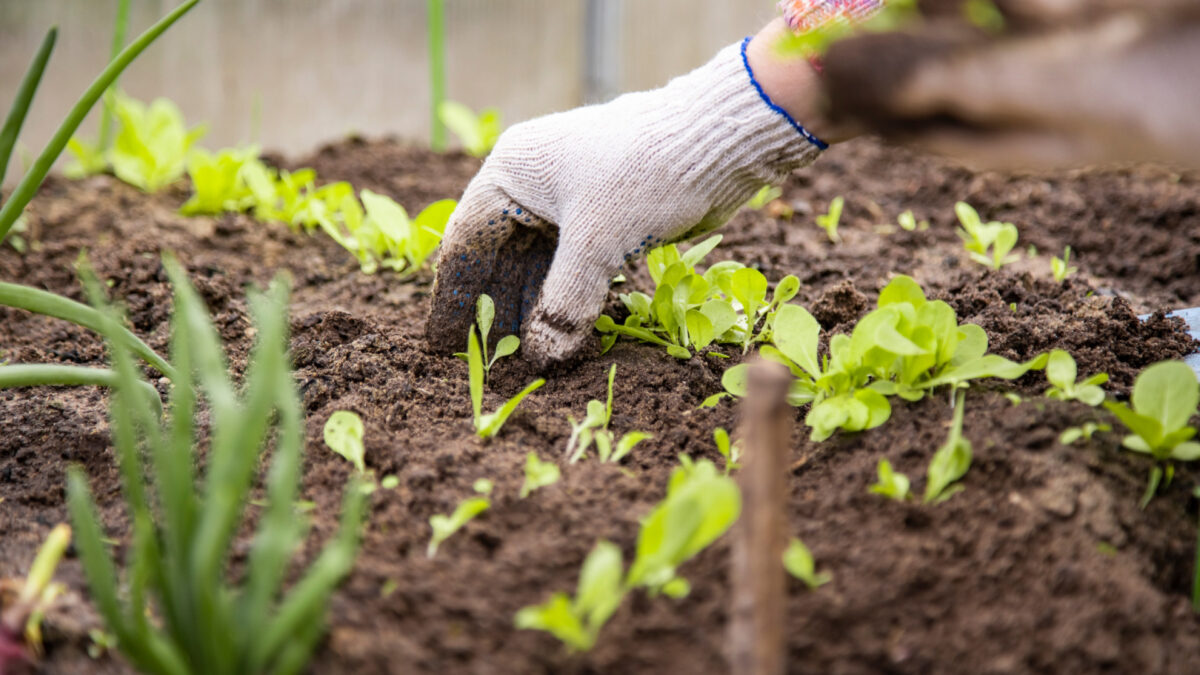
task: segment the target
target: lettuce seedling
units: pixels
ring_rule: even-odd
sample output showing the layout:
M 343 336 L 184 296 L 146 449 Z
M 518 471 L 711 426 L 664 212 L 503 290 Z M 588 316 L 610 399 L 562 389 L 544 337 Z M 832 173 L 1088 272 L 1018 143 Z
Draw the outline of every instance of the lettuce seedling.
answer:
M 678 566 L 705 548 L 728 529 L 740 514 L 741 494 L 735 482 L 718 471 L 713 463 L 707 460 L 693 461 L 685 455 L 680 457 L 681 465 L 673 471 L 668 484 L 667 495 L 643 521 L 636 549 L 636 556 L 630 568 L 626 583 L 630 587 L 645 587 L 653 594 L 675 579 Z
M 844 204 L 844 199 L 841 195 L 835 198 L 831 201 L 827 214 L 816 216 L 816 224 L 825 231 L 830 241 L 838 244 L 841 240 L 838 230 Z
M 734 469 L 740 468 L 740 461 L 742 454 L 742 443 L 741 439 L 731 443 L 728 432 L 724 428 L 718 427 L 714 430 L 714 440 L 718 451 L 725 460 L 724 474 L 727 475 Z
M 1051 268 L 1053 277 L 1056 282 L 1060 284 L 1064 282 L 1066 278 L 1076 273 L 1079 268 L 1069 265 L 1071 250 L 1071 246 L 1065 246 L 1063 258 L 1055 256 L 1051 258 Z
M 666 497 L 642 520 L 634 561 L 622 581 L 622 557 L 619 547 L 605 541 L 598 543 L 582 566 L 578 590 L 574 601 L 564 593 L 555 593 L 545 604 L 523 608 L 516 614 L 517 628 L 548 631 L 573 650 L 586 651 L 594 645 L 600 630 L 630 590 L 641 587 L 652 595 L 660 593 L 677 598 L 688 594 L 690 584 L 676 574 L 676 569 L 727 531 L 740 514 L 741 498 L 737 485 L 732 479 L 719 473 L 710 460 L 693 461 L 681 455 L 681 466 L 676 468 L 669 479 Z
M 897 501 L 906 501 L 910 496 L 910 480 L 906 475 L 893 470 L 892 466 L 888 460 L 881 458 L 878 463 L 877 468 L 878 482 L 868 487 L 871 493 L 878 494 Z
M 827 572 L 816 572 L 814 558 L 809 550 L 800 539 L 792 537 L 782 556 L 784 567 L 792 576 L 804 582 L 811 591 L 816 589 L 832 580 L 832 575 Z
M 972 445 L 962 434 L 965 392 L 960 391 L 957 395 L 952 425 L 947 440 L 935 453 L 928 467 L 926 488 L 923 500 L 926 503 L 939 503 L 948 499 L 963 488 L 962 484 L 952 485 L 966 474 L 972 461 Z
M 898 223 L 900 227 L 906 231 L 924 231 L 929 229 L 929 221 L 925 220 L 917 221 L 912 210 L 907 210 L 898 215 Z
M 118 92 L 114 108 L 121 126 L 108 157 L 116 177 L 146 192 L 156 192 L 182 177 L 191 148 L 207 131 L 203 125 L 189 130 L 178 107 L 168 99 L 158 98 L 148 105 Z
M 472 156 L 481 158 L 487 155 L 495 145 L 502 131 L 500 111 L 493 107 L 485 108 L 477 115 L 466 106 L 455 101 L 445 100 L 438 105 L 438 116 L 445 126 L 457 135 L 463 144 L 463 149 Z
M 252 205 L 254 196 L 242 177 L 243 168 L 249 163 L 258 161 L 259 150 L 257 146 L 249 146 L 244 148 L 223 150 L 214 155 L 202 149 L 193 150 L 188 160 L 187 170 L 193 186 L 194 193 L 179 211 L 184 215 L 217 214 L 229 211 L 240 211 Z
M 782 196 L 782 189 L 768 184 L 761 187 L 757 193 L 748 200 L 744 206 L 753 210 L 760 210 L 769 203 Z
M 1129 450 L 1150 455 L 1155 460 L 1141 504 L 1144 508 L 1156 492 L 1165 467 L 1168 472 L 1173 472 L 1172 461 L 1192 461 L 1200 459 L 1200 443 L 1191 440 L 1197 432 L 1188 423 L 1200 402 L 1200 385 L 1192 368 L 1181 361 L 1162 361 L 1147 368 L 1136 378 L 1131 397 L 1132 408 L 1122 403 L 1109 401 L 1103 404 L 1133 433 L 1124 437 L 1122 445 Z
M 574 599 L 561 592 L 556 593 L 544 604 L 522 608 L 515 616 L 515 627 L 524 630 L 542 630 L 550 633 L 574 651 L 588 651 L 594 646 L 600 630 L 619 606 L 628 591 L 622 583 L 623 563 L 621 549 L 611 542 L 600 540 L 593 549 L 582 566 L 576 595 Z
M 52 583 L 53 576 L 71 541 L 71 528 L 65 524 L 60 524 L 53 528 L 39 549 L 24 579 L 0 579 L 0 594 L 13 596 L 7 604 L 0 605 L 0 673 L 13 671 L 9 665 L 31 660 L 31 656 L 41 654 L 42 645 L 41 622 L 47 609 L 64 589 L 62 584 Z
M 638 431 L 632 431 L 625 434 L 619 439 L 607 428 L 612 416 L 613 398 L 613 385 L 615 380 L 616 364 L 612 364 L 609 371 L 607 385 L 607 402 L 603 404 L 596 400 L 589 401 L 586 415 L 582 421 L 577 422 L 574 417 L 568 415 L 568 422 L 572 429 L 565 454 L 569 457 L 569 463 L 573 463 L 581 459 L 594 441 L 597 448 L 597 454 L 602 462 L 617 463 L 631 452 L 638 443 L 653 438 L 650 434 Z
M 472 403 L 473 417 L 477 435 L 485 439 L 495 436 L 523 399 L 531 393 L 545 384 L 545 380 L 540 378 L 531 383 L 495 411 L 487 414 L 482 414 L 482 403 L 484 383 L 484 363 L 474 325 L 469 329 L 468 359 L 469 390 Z
M 520 489 L 519 497 L 523 499 L 536 490 L 553 484 L 559 481 L 561 477 L 561 469 L 553 462 L 540 460 L 536 452 L 527 453 L 524 469 L 524 481 Z
M 962 226 L 957 231 L 971 259 L 978 263 L 999 270 L 1003 265 L 1017 261 L 1017 256 L 1009 254 L 1016 245 L 1019 234 L 1015 225 L 996 221 L 983 223 L 975 209 L 968 204 L 960 201 L 955 205 L 955 212 Z
M 1076 384 L 1077 369 L 1076 362 L 1068 352 L 1057 349 L 1050 352 L 1045 369 L 1047 380 L 1053 385 L 1044 393 L 1049 398 L 1063 400 L 1075 400 L 1094 407 L 1105 401 L 1105 392 L 1100 386 L 1108 381 L 1108 373 L 1097 373 Z
M 360 475 L 368 473 L 365 465 L 364 426 L 362 419 L 355 413 L 346 409 L 333 412 L 324 426 L 323 434 L 326 445 L 335 452 L 351 462 Z
M 1059 442 L 1064 445 L 1071 445 L 1081 439 L 1091 440 L 1093 436 L 1096 432 L 1110 432 L 1112 429 L 1111 425 L 1102 423 L 1087 422 L 1082 425 L 1077 427 L 1069 427 L 1062 432 L 1059 437 Z
M 426 551 L 428 559 L 435 557 L 440 544 L 485 510 L 490 508 L 491 503 L 487 496 L 479 496 L 465 499 L 459 504 L 451 515 L 435 514 L 430 517 L 429 521 L 432 531 L 431 538 Z M 490 492 L 490 483 L 481 486 L 477 480 L 475 487 L 476 492 Z M 486 490 L 479 489 L 486 486 Z
M 520 344 L 520 338 L 514 335 L 505 336 L 498 341 L 495 352 L 489 360 L 488 355 L 488 338 L 494 319 L 495 312 L 493 299 L 488 294 L 482 294 L 477 298 L 476 315 L 477 325 L 479 329 L 485 381 L 490 374 L 490 369 L 498 359 L 508 356 L 516 352 Z M 456 353 L 455 356 L 467 360 L 467 353 Z

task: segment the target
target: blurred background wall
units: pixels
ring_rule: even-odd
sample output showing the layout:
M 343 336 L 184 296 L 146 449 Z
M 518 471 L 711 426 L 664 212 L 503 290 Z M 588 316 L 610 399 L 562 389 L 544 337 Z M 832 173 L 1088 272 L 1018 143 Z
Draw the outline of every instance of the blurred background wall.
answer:
M 208 122 L 210 131 L 201 144 L 212 149 L 250 140 L 293 156 L 353 132 L 371 136 L 394 134 L 420 141 L 428 140 L 429 106 L 425 0 L 205 0 L 128 69 L 120 83 L 128 93 L 143 100 L 163 95 L 179 103 L 190 123 Z M 627 91 L 653 87 L 702 63 L 719 48 L 757 30 L 775 14 L 772 0 L 446 0 L 447 97 L 474 107 L 499 106 L 507 124 Z M 22 148 L 39 151 L 65 113 L 106 62 L 117 0 L 0 0 L 0 110 L 6 110 L 27 65 L 49 25 L 60 26 L 59 41 L 21 138 Z M 132 0 L 130 40 L 177 4 L 177 0 Z M 80 132 L 94 137 L 98 116 L 95 110 Z

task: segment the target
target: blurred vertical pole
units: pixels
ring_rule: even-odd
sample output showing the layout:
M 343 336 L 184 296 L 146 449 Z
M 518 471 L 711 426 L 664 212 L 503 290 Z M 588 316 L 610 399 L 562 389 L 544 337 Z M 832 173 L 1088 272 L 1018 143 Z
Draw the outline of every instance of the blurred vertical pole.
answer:
M 611 99 L 620 92 L 621 44 L 621 28 L 622 0 L 587 0 L 586 10 L 584 74 L 584 103 L 600 103 Z
M 760 360 L 750 367 L 747 399 L 742 408 L 742 433 L 746 445 L 745 460 L 738 477 L 743 499 L 742 515 L 735 527 L 731 571 L 732 601 L 729 638 L 730 663 L 732 675 L 784 675 L 786 659 L 784 632 L 786 584 L 782 560 L 786 535 L 785 509 L 788 468 L 787 457 L 793 415 L 786 399 L 791 378 L 786 368 L 777 363 Z
M 436 152 L 444 152 L 446 145 L 446 131 L 439 114 L 440 103 L 445 99 L 445 49 L 444 0 L 428 0 L 428 13 L 427 24 L 429 51 L 431 98 L 431 147 Z

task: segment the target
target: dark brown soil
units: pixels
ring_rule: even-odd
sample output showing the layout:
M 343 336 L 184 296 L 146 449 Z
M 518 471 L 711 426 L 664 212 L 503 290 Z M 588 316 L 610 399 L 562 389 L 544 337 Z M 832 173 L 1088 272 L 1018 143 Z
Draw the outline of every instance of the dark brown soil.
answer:
M 653 347 L 621 342 L 607 355 L 553 375 L 489 444 L 472 435 L 464 364 L 427 352 L 421 339 L 430 275 L 407 282 L 359 273 L 354 262 L 331 242 L 239 216 L 188 219 L 175 215 L 183 190 L 151 197 L 102 176 L 80 183 L 51 180 L 31 207 L 30 234 L 40 244 L 26 255 L 0 250 L 0 277 L 80 297 L 71 266 L 82 247 L 128 309 L 133 328 L 155 348 L 165 351 L 170 303 L 159 251 L 177 251 L 212 310 L 239 371 L 252 336 L 242 289 L 287 268 L 294 278 L 292 348 L 309 420 L 303 494 L 317 503 L 309 557 L 334 528 L 348 464 L 321 443 L 321 426 L 335 409 L 355 409 L 367 424 L 367 464 L 381 475 L 396 474 L 399 487 L 376 492 L 358 567 L 333 600 L 329 637 L 315 658 L 314 672 L 625 673 L 725 673 L 723 651 L 729 594 L 724 539 L 681 568 L 694 590 L 682 601 L 633 595 L 615 615 L 590 654 L 570 655 L 546 634 L 513 629 L 513 612 L 575 585 L 580 563 L 598 538 L 611 539 L 631 558 L 640 519 L 661 496 L 678 453 L 718 460 L 711 430 L 737 425 L 732 405 L 696 410 L 736 358 L 678 361 Z M 1136 508 L 1149 464 L 1121 450 L 1115 432 L 1066 448 L 1056 441 L 1062 428 L 1108 416 L 1078 404 L 1043 400 L 1044 378 L 1034 373 L 1012 385 L 1027 399 L 1015 407 L 991 384 L 969 391 L 965 429 L 976 455 L 963 492 L 942 505 L 897 504 L 867 493 L 878 459 L 886 456 L 922 490 L 925 464 L 945 436 L 951 413 L 941 393 L 916 404 L 896 403 L 890 422 L 874 431 L 813 444 L 796 416 L 788 523 L 834 580 L 815 592 L 794 581 L 788 599 L 790 671 L 806 673 L 1187 673 L 1200 658 L 1200 627 L 1188 604 L 1196 532 L 1195 473 L 1185 468 L 1145 512 Z M 744 210 L 727 228 L 715 256 L 757 265 L 772 281 L 792 272 L 803 280 L 799 297 L 829 330 L 846 330 L 871 304 L 891 272 L 906 272 L 988 331 L 994 352 L 1020 359 L 1057 346 L 1075 353 L 1082 374 L 1109 372 L 1112 391 L 1124 395 L 1142 366 L 1189 352 L 1193 344 L 1174 320 L 1137 321 L 1135 313 L 1200 304 L 1200 182 L 1153 167 L 1023 177 L 970 171 L 861 140 L 838 149 L 788 184 L 784 198 L 797 209 L 791 222 Z M 50 527 L 64 519 L 64 469 L 74 461 L 86 467 L 109 530 L 119 539 L 125 524 L 100 390 L 60 388 L 0 391 L 0 577 L 21 575 Z M 441 157 L 393 142 L 348 141 L 302 160 L 327 180 L 344 179 L 397 197 L 410 211 L 460 192 L 479 162 L 462 156 Z M 565 419 L 603 395 L 605 372 L 618 363 L 613 429 L 654 433 L 620 468 L 589 461 L 566 467 L 562 482 L 517 500 L 525 452 L 558 459 L 570 429 Z M 0 359 L 101 365 L 104 353 L 96 337 L 61 322 L 0 308 Z M 118 658 L 88 659 L 86 629 L 96 625 L 77 561 L 69 557 L 59 575 L 71 587 L 67 602 L 48 619 L 46 672 L 126 672 Z M 1041 253 L 995 274 L 967 261 L 951 225 L 957 198 L 972 202 L 984 217 L 1011 220 Z M 481 476 L 496 481 L 494 506 L 426 559 L 430 514 L 452 510 Z M 528 367 L 514 360 L 497 364 L 485 404 L 491 408 L 532 379 Z M 831 245 L 810 217 L 840 193 L 848 199 L 840 245 Z M 1070 243 L 1082 274 L 1059 286 L 1050 279 L 1048 257 Z M 907 207 L 933 223 L 928 232 L 876 231 Z M 644 271 L 634 266 L 629 284 L 644 287 Z

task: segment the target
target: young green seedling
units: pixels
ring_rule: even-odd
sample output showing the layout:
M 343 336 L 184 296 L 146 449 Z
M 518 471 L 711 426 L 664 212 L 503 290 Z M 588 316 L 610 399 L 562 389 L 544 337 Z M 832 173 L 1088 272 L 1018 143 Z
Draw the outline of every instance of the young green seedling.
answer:
M 1077 272 L 1079 268 L 1069 265 L 1071 250 L 1071 246 L 1066 246 L 1064 250 L 1064 255 L 1061 259 L 1056 256 L 1052 257 L 1051 262 L 1051 268 L 1053 277 L 1056 282 L 1061 284 L 1069 277 Z
M 446 100 L 439 103 L 437 110 L 440 121 L 459 137 L 466 152 L 475 157 L 481 158 L 486 156 L 494 146 L 502 131 L 502 127 L 499 110 L 493 107 L 485 108 L 477 115 L 466 106 L 458 102 Z
M 1102 423 L 1087 422 L 1082 425 L 1077 427 L 1069 427 L 1062 432 L 1059 437 L 1059 442 L 1064 445 L 1071 445 L 1081 439 L 1091 440 L 1094 434 L 1098 432 L 1110 432 L 1112 429 L 1111 425 Z
M 728 475 L 733 469 L 741 468 L 740 461 L 742 454 L 742 443 L 741 439 L 731 443 L 728 432 L 724 428 L 718 427 L 714 430 L 714 440 L 718 451 L 725 460 L 724 474 Z
M 588 401 L 587 413 L 582 421 L 577 422 L 573 416 L 568 416 L 568 422 L 572 429 L 565 452 L 569 463 L 574 463 L 584 456 L 587 450 L 595 442 L 600 461 L 617 463 L 632 451 L 636 445 L 642 441 L 650 439 L 652 435 L 638 431 L 628 432 L 618 440 L 607 428 L 612 416 L 613 400 L 613 388 L 616 370 L 616 363 L 610 367 L 607 383 L 607 399 L 606 404 L 596 400 Z
M 324 427 L 323 431 L 324 441 L 328 447 L 352 463 L 360 475 L 366 474 L 367 470 L 365 466 L 364 426 L 360 417 L 354 411 L 340 410 L 331 414 Z
M 439 547 L 444 541 L 481 513 L 489 508 L 491 503 L 487 496 L 482 496 L 491 492 L 492 486 L 491 481 L 484 479 L 478 479 L 472 487 L 480 496 L 469 498 L 460 503 L 451 515 L 435 514 L 428 519 L 432 530 L 431 538 L 426 551 L 428 559 L 435 557 Z
M 836 243 L 841 241 L 838 229 L 844 205 L 844 199 L 841 195 L 835 198 L 831 201 L 827 214 L 816 216 L 816 224 L 826 232 L 827 236 L 831 242 Z
M 108 157 L 114 172 L 118 178 L 146 192 L 156 192 L 183 177 L 190 149 L 207 131 L 203 125 L 189 130 L 178 107 L 168 99 L 158 98 L 148 105 L 118 92 L 114 107 L 121 126 Z
M 1133 433 L 1124 437 L 1122 445 L 1129 450 L 1150 455 L 1155 460 L 1141 504 L 1144 509 L 1156 492 L 1164 472 L 1173 473 L 1173 461 L 1192 461 L 1200 459 L 1200 443 L 1189 440 L 1197 433 L 1188 423 L 1200 402 L 1200 386 L 1191 367 L 1181 361 L 1164 361 L 1149 366 L 1136 378 L 1131 397 L 1132 408 L 1122 403 L 1109 401 L 1103 404 Z
M 1003 265 L 1017 261 L 1017 256 L 1009 254 L 1017 244 L 1019 234 L 1015 225 L 996 221 L 983 223 L 975 209 L 968 204 L 960 201 L 955 205 L 955 212 L 962 226 L 957 231 L 971 259 L 976 262 L 999 270 Z
M 53 528 L 41 546 L 25 578 L 0 581 L 0 587 L 14 592 L 15 597 L 3 607 L 3 612 L 0 616 L 0 673 L 11 671 L 10 663 L 14 666 L 22 661 L 30 661 L 30 657 L 41 653 L 42 644 L 41 623 L 47 609 L 65 588 L 62 584 L 52 583 L 54 574 L 71 541 L 71 528 L 65 524 L 60 524 Z
M 898 216 L 898 223 L 900 227 L 906 231 L 924 231 L 929 229 L 929 221 L 925 220 L 917 221 L 912 210 L 906 210 Z
M 527 454 L 524 469 L 524 481 L 520 489 L 519 497 L 523 499 L 536 490 L 553 484 L 559 481 L 561 477 L 561 469 L 553 462 L 540 460 L 536 452 L 531 451 Z
M 889 461 L 881 458 L 878 463 L 877 468 L 878 482 L 869 487 L 869 491 L 897 501 L 906 501 L 910 496 L 910 479 L 904 474 L 894 471 Z
M 502 338 L 497 343 L 495 352 L 489 360 L 488 353 L 488 338 L 494 319 L 495 312 L 493 299 L 486 294 L 482 294 L 477 298 L 476 319 L 479 330 L 485 381 L 490 374 L 490 369 L 498 359 L 506 357 L 516 352 L 520 344 L 520 339 L 515 335 L 509 335 Z M 468 356 L 466 353 L 457 353 L 454 355 L 467 361 Z
M 473 324 L 469 330 L 468 355 L 469 391 L 472 403 L 473 419 L 477 435 L 486 439 L 495 436 L 523 399 L 531 393 L 544 385 L 546 380 L 540 378 L 531 383 L 495 411 L 487 414 L 482 414 L 482 405 L 485 369 L 479 341 L 476 335 L 475 327 Z
M 181 207 L 180 212 L 185 215 L 218 214 L 229 211 L 240 211 L 253 205 L 254 195 L 242 178 L 243 168 L 253 162 L 258 162 L 259 149 L 255 145 L 244 148 L 223 150 L 214 155 L 202 149 L 194 149 L 188 159 L 187 169 L 195 194 Z
M 122 319 L 104 302 L 102 286 L 93 276 L 87 285 L 88 294 L 104 318 L 102 329 L 117 380 L 109 404 L 113 446 L 121 476 L 122 498 L 132 529 L 123 553 L 114 555 L 99 518 L 82 466 L 68 471 L 67 502 L 75 533 L 75 547 L 97 609 L 126 660 L 141 673 L 228 673 L 236 675 L 301 669 L 322 635 L 328 598 L 355 562 L 365 500 L 355 477 L 346 489 L 340 527 L 309 567 L 297 570 L 291 559 L 305 539 L 306 525 L 296 508 L 304 445 L 304 412 L 287 353 L 287 288 L 282 279 L 249 299 L 256 337 L 240 385 L 232 381 L 218 333 L 180 263 L 167 256 L 162 264 L 174 288 L 170 344 L 173 369 L 168 420 L 162 421 L 145 403 L 136 383 L 145 381 L 127 343 L 116 330 Z M 265 494 L 264 509 L 253 519 L 244 512 L 252 489 Z M 199 461 L 197 421 L 203 417 L 204 459 Z M 252 522 L 254 535 L 248 546 L 234 543 Z M 257 626 L 252 635 L 238 626 Z
M 0 243 L 4 240 L 12 227 L 40 186 L 78 127 L 94 105 L 125 68 L 170 27 L 197 4 L 200 0 L 187 0 L 148 29 L 115 57 L 92 83 L 70 110 L 46 146 L 0 208 Z M 57 32 L 52 28 L 47 35 L 34 61 L 22 82 L 4 125 L 0 130 L 0 169 L 6 165 L 20 127 L 41 77 Z
M 623 562 L 620 548 L 610 542 L 602 540 L 595 545 L 582 566 L 575 599 L 562 592 L 554 593 L 548 601 L 541 605 L 524 607 L 514 616 L 517 629 L 547 631 L 573 651 L 589 651 L 594 645 L 603 626 L 620 605 L 628 591 L 622 582 Z
M 959 391 L 956 398 L 954 415 L 951 429 L 947 440 L 935 453 L 928 467 L 926 488 L 923 500 L 926 503 L 941 503 L 963 489 L 962 484 L 953 484 L 963 477 L 969 469 L 972 458 L 972 447 L 970 442 L 962 436 L 965 392 Z
M 1108 373 L 1097 373 L 1076 384 L 1077 369 L 1076 362 L 1068 352 L 1057 349 L 1050 352 L 1045 370 L 1046 377 L 1052 386 L 1046 390 L 1045 395 L 1050 398 L 1062 400 L 1075 400 L 1094 407 L 1105 401 L 1105 392 L 1100 386 L 1108 381 Z
M 736 482 L 718 472 L 711 461 L 694 462 L 686 456 L 680 456 L 681 465 L 672 472 L 665 497 L 642 521 L 634 560 L 622 581 L 622 557 L 619 547 L 605 541 L 598 543 L 583 565 L 576 597 L 572 599 L 564 593 L 555 593 L 545 604 L 522 608 L 514 618 L 518 628 L 548 631 L 573 650 L 585 651 L 594 646 L 598 633 L 629 591 L 640 587 L 653 596 L 659 593 L 675 598 L 686 596 L 691 586 L 675 572 L 677 568 L 712 543 L 728 529 L 740 514 L 741 498 Z
M 746 202 L 745 207 L 754 210 L 760 210 L 769 203 L 779 198 L 782 194 L 782 189 L 768 184 L 762 186 L 758 192 Z
M 816 589 L 832 580 L 832 575 L 827 572 L 816 572 L 814 558 L 809 550 L 800 539 L 793 537 L 783 554 L 783 563 L 786 570 L 794 577 L 804 582 L 811 591 Z

